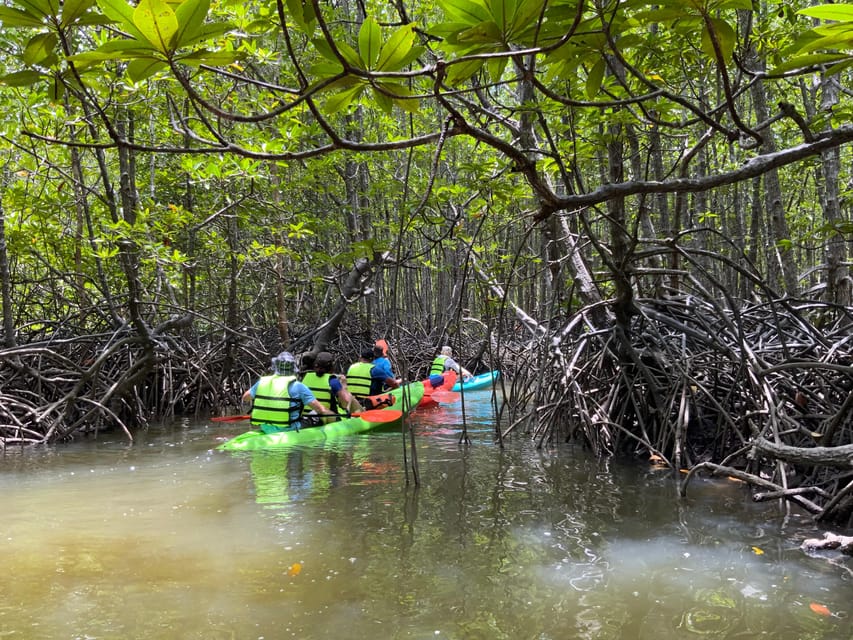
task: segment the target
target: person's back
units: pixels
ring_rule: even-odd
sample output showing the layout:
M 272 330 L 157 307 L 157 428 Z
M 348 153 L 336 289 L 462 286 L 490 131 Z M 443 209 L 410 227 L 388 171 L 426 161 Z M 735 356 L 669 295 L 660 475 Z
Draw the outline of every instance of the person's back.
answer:
M 309 406 L 319 413 L 327 413 L 326 409 L 319 403 L 308 388 L 297 379 L 298 368 L 292 355 L 288 352 L 283 352 L 272 358 L 273 374 L 261 377 L 254 385 L 243 394 L 243 401 L 252 401 L 252 408 L 250 414 L 250 424 L 264 428 L 269 427 L 279 430 L 293 428 L 299 430 L 303 408 Z
M 439 374 L 445 371 L 450 370 L 456 371 L 459 376 L 464 379 L 472 377 L 471 372 L 459 364 L 452 356 L 452 348 L 449 346 L 443 346 L 431 365 L 429 372 L 431 374 Z
M 348 389 L 359 402 L 371 394 L 371 372 L 373 368 L 373 349 L 366 349 L 361 352 L 359 361 L 352 364 L 348 369 L 346 374 Z
M 314 370 L 305 374 L 302 381 L 312 392 L 321 404 L 333 413 L 342 416 L 348 416 L 350 411 L 358 412 L 362 408 L 353 398 L 351 392 L 347 389 L 346 378 L 335 374 L 334 358 L 331 353 L 323 351 L 317 354 L 313 361 Z
M 386 389 L 394 389 L 399 387 L 401 383 L 400 379 L 396 378 L 392 370 L 390 360 L 384 356 L 384 351 L 381 346 L 376 345 L 373 350 L 373 367 L 371 371 L 371 382 L 370 395 L 376 395 L 381 393 Z

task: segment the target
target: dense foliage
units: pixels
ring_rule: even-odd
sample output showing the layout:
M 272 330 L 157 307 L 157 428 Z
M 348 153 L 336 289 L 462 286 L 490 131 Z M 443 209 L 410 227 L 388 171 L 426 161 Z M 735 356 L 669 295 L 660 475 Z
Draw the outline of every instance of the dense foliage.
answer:
M 790 469 L 828 495 L 843 488 L 836 471 L 801 473 L 802 450 L 849 441 L 851 279 L 848 268 L 850 108 L 848 90 L 853 9 L 848 6 L 726 0 L 603 1 L 563 0 L 442 0 L 419 2 L 139 0 L 10 0 L 1 9 L 6 113 L 0 251 L 5 346 L 0 427 L 6 443 L 61 439 L 101 425 L 131 424 L 146 416 L 223 408 L 265 366 L 268 351 L 327 347 L 351 358 L 360 344 L 387 335 L 406 377 L 422 376 L 437 344 L 451 342 L 471 367 L 500 368 L 511 375 L 509 432 L 520 427 L 542 439 L 578 438 L 599 454 L 640 452 L 675 468 L 726 460 L 756 478 L 766 470 L 784 491 Z M 841 492 L 823 516 L 847 518 Z M 766 448 L 766 441 L 795 448 L 792 454 Z

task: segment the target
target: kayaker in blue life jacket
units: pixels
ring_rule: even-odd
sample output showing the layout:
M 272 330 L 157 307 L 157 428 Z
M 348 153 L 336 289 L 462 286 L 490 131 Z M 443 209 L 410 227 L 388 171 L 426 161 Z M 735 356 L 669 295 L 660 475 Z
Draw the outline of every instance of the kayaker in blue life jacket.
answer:
M 361 412 L 362 408 L 348 389 L 346 377 L 335 373 L 336 368 L 333 355 L 326 350 L 315 355 L 313 361 L 313 370 L 304 374 L 302 381 L 311 391 L 317 399 L 325 408 L 342 417 L 346 417 L 353 413 Z
M 439 374 L 449 370 L 454 370 L 464 380 L 469 380 L 472 376 L 471 372 L 458 363 L 452 356 L 452 348 L 449 346 L 443 346 L 440 351 L 439 355 L 434 359 L 429 372 L 431 374 Z
M 376 344 L 373 348 L 373 367 L 371 371 L 371 384 L 370 395 L 374 395 L 379 394 L 388 389 L 395 389 L 401 386 L 402 380 L 394 375 L 390 361 L 384 354 L 383 348 Z
M 252 402 L 251 416 L 250 421 L 252 425 L 262 427 L 266 431 L 268 427 L 279 430 L 292 429 L 298 430 L 302 425 L 302 412 L 305 407 L 310 407 L 320 414 L 334 415 L 318 401 L 309 388 L 297 379 L 298 367 L 292 353 L 282 352 L 272 358 L 273 375 L 263 376 L 241 396 L 244 402 Z

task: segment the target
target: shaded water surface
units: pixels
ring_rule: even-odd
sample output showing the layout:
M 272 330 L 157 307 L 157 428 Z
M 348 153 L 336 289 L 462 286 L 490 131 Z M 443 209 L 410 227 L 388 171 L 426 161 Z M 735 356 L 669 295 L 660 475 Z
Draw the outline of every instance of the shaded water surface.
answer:
M 245 424 L 191 423 L 147 430 L 132 447 L 116 436 L 39 452 L 10 452 L 0 459 L 0 487 L 3 502 L 0 529 L 0 639 L 145 639 L 416 638 L 495 639 L 850 638 L 853 607 L 850 561 L 832 555 L 808 557 L 797 548 L 802 539 L 820 534 L 806 514 L 751 502 L 744 486 L 727 480 L 700 480 L 691 485 L 687 500 L 677 501 L 672 478 L 663 472 L 592 459 L 575 447 L 538 451 L 526 442 L 513 441 L 502 450 L 492 442 L 493 425 L 487 393 L 465 396 L 471 447 L 457 445 L 462 415 L 458 404 L 415 414 L 421 487 L 406 482 L 400 434 L 376 433 L 311 447 L 247 454 L 213 451 L 218 442 L 247 428 Z

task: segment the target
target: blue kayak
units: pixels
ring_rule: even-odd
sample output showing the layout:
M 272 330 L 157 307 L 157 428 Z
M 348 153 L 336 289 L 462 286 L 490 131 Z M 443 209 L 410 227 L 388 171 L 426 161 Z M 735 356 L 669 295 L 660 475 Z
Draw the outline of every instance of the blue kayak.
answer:
M 463 391 L 470 391 L 482 389 L 492 386 L 499 376 L 499 371 L 495 370 L 493 371 L 477 375 L 461 383 L 458 382 L 453 386 L 452 391 L 456 392 Z

